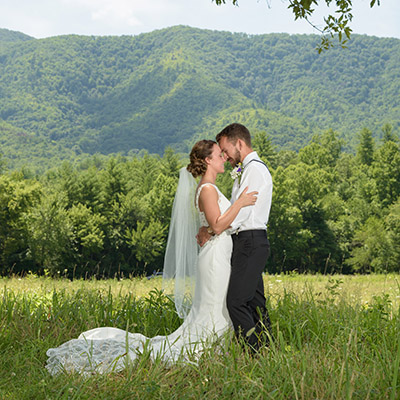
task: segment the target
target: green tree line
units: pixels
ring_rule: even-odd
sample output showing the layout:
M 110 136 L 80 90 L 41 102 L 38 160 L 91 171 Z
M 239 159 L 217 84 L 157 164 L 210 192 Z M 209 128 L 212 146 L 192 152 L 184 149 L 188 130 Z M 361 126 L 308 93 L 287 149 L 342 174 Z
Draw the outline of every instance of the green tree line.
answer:
M 71 278 L 95 276 L 102 277 L 136 275 L 162 269 L 172 205 L 178 179 L 179 168 L 188 161 L 168 147 L 163 156 L 151 155 L 143 151 L 128 157 L 94 156 L 75 164 L 67 162 L 36 177 L 27 169 L 8 171 L 0 156 L 0 271 L 2 275 L 19 274 L 29 271 L 40 274 L 65 275 Z M 268 229 L 272 252 L 266 267 L 270 273 L 287 271 L 335 273 L 400 271 L 400 150 L 398 138 L 390 124 L 382 127 L 382 140 L 377 143 L 369 129 L 364 128 L 358 132 L 357 151 L 353 154 L 344 151 L 344 142 L 335 131 L 330 130 L 313 137 L 310 143 L 296 152 L 289 150 L 277 150 L 269 135 L 262 131 L 254 132 L 253 145 L 270 168 L 274 183 L 273 201 Z M 226 172 L 218 178 L 218 185 L 227 196 L 230 192 L 232 183 L 228 167 Z

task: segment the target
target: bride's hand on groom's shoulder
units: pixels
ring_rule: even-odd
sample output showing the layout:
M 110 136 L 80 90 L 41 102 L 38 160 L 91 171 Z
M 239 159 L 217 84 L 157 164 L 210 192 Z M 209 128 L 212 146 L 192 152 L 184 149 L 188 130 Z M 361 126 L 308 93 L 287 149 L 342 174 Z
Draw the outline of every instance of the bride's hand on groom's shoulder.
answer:
M 203 226 L 199 229 L 197 236 L 196 234 L 196 236 L 197 242 L 200 247 L 203 247 L 206 242 L 211 238 L 211 234 L 208 232 L 207 227 Z

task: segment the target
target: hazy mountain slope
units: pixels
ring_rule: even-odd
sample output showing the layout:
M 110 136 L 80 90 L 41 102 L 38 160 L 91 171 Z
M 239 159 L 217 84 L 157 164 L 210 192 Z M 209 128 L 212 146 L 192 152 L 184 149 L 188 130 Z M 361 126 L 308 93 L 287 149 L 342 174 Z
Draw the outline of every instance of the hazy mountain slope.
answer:
M 29 40 L 35 39 L 34 38 L 23 33 L 6 29 L 1 29 L 0 27 L 0 45 L 1 43 L 12 42 L 17 42 Z

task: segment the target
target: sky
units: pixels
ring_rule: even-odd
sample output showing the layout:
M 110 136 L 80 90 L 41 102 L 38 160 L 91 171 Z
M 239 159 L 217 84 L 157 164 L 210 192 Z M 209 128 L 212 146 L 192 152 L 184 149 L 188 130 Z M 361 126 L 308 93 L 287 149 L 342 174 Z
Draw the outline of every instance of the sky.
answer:
M 283 32 L 290 33 L 318 33 L 305 21 L 295 21 L 292 12 L 287 9 L 288 4 L 287 0 L 239 0 L 239 6 L 233 6 L 230 0 L 225 5 L 217 6 L 210 0 L 0 0 L 0 28 L 23 32 L 36 38 L 43 38 L 67 34 L 92 35 L 100 36 L 109 35 L 134 35 L 176 25 L 183 25 L 214 30 L 258 34 Z M 400 0 L 380 0 L 381 5 L 370 8 L 370 0 L 353 0 L 353 20 L 352 25 L 353 33 L 364 34 L 372 36 L 400 38 Z M 334 8 L 321 7 L 321 11 L 312 20 L 318 26 L 323 26 L 323 16 L 327 11 L 334 12 Z

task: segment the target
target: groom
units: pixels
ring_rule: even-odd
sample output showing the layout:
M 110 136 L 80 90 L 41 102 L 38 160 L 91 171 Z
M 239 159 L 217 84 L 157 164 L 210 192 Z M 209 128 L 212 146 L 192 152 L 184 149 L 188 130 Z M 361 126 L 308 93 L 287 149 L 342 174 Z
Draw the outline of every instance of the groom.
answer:
M 231 201 L 232 203 L 237 199 L 244 188 L 248 187 L 248 191 L 258 191 L 258 198 L 255 205 L 242 208 L 232 225 L 233 251 L 231 261 L 231 273 L 227 295 L 227 306 L 237 337 L 243 338 L 256 352 L 263 343 L 267 344 L 270 333 L 270 321 L 266 305 L 262 273 L 270 253 L 270 246 L 267 237 L 266 225 L 268 221 L 272 197 L 272 178 L 266 165 L 261 161 L 256 152 L 252 150 L 250 133 L 246 127 L 238 123 L 234 123 L 224 128 L 215 138 L 230 163 L 234 168 L 241 162 L 241 170 L 233 185 Z

